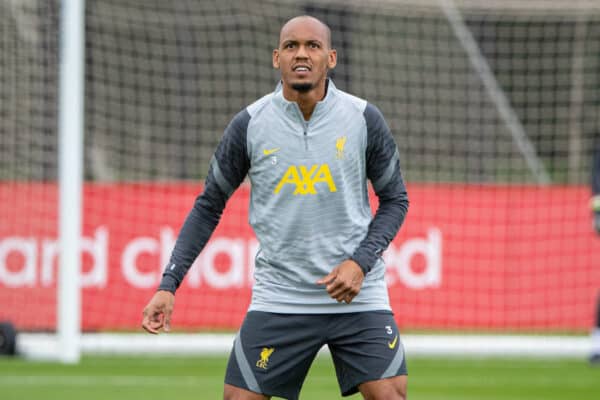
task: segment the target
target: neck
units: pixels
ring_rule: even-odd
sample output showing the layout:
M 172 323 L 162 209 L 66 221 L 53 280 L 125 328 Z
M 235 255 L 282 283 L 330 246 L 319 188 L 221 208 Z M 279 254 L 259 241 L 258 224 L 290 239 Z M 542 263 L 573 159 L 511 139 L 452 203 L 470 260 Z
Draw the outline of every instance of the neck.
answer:
M 290 86 L 284 83 L 283 86 L 283 96 L 286 100 L 297 103 L 302 113 L 305 120 L 309 120 L 313 113 L 317 103 L 325 97 L 327 88 L 326 80 L 324 80 L 312 89 L 306 92 L 300 92 L 294 89 Z

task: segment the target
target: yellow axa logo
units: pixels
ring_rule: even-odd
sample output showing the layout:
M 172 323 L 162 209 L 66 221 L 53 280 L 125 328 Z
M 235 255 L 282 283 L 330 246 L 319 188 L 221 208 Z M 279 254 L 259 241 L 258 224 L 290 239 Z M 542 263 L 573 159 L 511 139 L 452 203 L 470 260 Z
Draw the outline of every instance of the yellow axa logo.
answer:
M 272 348 L 263 348 L 260 354 L 260 359 L 256 362 L 256 366 L 262 369 L 267 369 L 269 360 L 269 358 L 274 351 L 276 349 Z
M 315 187 L 316 183 L 325 183 L 327 186 L 330 192 L 336 192 L 337 189 L 332 177 L 330 169 L 328 164 L 324 164 L 320 165 L 313 165 L 309 167 L 302 165 L 297 166 L 293 165 L 289 167 L 282 178 L 277 185 L 274 191 L 274 195 L 280 192 L 284 185 L 289 184 L 295 185 L 295 189 L 292 195 L 306 195 L 310 194 L 314 195 L 318 193 Z

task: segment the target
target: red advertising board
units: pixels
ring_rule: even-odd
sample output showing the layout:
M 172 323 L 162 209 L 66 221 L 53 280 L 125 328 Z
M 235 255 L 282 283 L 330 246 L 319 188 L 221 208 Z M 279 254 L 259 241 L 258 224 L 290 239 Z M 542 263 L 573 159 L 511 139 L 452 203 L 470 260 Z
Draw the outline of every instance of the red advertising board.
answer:
M 542 330 L 583 330 L 592 326 L 595 299 L 600 287 L 600 238 L 593 234 L 588 206 L 589 191 L 586 187 L 488 186 L 449 184 L 413 184 L 408 187 L 411 204 L 405 224 L 385 254 L 390 299 L 398 322 L 403 327 L 445 329 Z M 193 184 L 162 183 L 88 184 L 84 188 L 84 218 L 82 252 L 82 323 L 85 330 L 138 329 L 141 321 L 141 311 L 155 290 L 179 229 L 201 187 Z M 0 186 L 0 319 L 13 321 L 20 329 L 47 330 L 56 326 L 57 244 L 57 187 L 53 184 L 4 182 Z M 173 324 L 175 328 L 190 329 L 236 328 L 241 322 L 251 296 L 253 258 L 258 245 L 248 222 L 249 186 L 242 186 L 230 200 L 217 230 L 187 276 L 177 295 Z

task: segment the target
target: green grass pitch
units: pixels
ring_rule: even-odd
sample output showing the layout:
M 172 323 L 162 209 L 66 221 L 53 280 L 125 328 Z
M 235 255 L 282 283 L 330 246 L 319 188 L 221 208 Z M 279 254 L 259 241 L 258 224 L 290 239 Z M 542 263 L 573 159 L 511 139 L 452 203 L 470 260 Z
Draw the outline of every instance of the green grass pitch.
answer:
M 70 400 L 79 399 L 142 400 L 165 399 L 189 400 L 221 399 L 222 383 L 227 357 L 187 357 L 179 358 L 86 356 L 78 366 L 70 366 L 53 363 L 25 361 L 20 359 L 0 358 L 0 400 Z M 559 399 L 582 400 L 600 399 L 600 367 L 589 366 L 585 360 L 543 359 L 498 359 L 414 358 L 409 360 L 409 400 L 461 400 L 506 399 L 548 400 Z M 340 399 L 331 362 L 327 355 L 316 360 L 305 383 L 301 399 L 312 400 Z M 349 399 L 361 399 L 358 394 Z

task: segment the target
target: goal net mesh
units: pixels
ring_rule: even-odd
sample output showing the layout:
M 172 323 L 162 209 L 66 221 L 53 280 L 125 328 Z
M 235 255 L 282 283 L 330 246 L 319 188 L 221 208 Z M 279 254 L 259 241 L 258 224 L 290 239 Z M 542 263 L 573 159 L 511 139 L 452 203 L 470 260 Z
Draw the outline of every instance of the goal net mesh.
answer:
M 368 100 L 380 108 L 396 138 L 411 205 L 405 224 L 385 255 L 390 300 L 400 327 L 422 329 L 525 331 L 584 331 L 593 324 L 595 298 L 600 285 L 600 238 L 594 233 L 589 205 L 592 154 L 600 134 L 600 8 L 596 2 L 542 1 L 368 1 L 185 0 L 170 2 L 154 0 L 87 0 L 85 18 L 85 101 L 82 272 L 82 330 L 133 330 L 139 327 L 142 308 L 156 289 L 180 226 L 201 189 L 212 155 L 226 125 L 238 111 L 275 88 L 280 76 L 270 63 L 282 23 L 295 15 L 312 14 L 330 25 L 339 65 L 329 74 L 338 88 Z M 59 20 L 60 5 L 57 0 L 0 1 L 0 305 L 0 320 L 11 320 L 19 330 L 54 330 L 56 326 L 57 261 Z M 238 328 L 251 297 L 253 258 L 258 246 L 248 222 L 249 184 L 244 184 L 229 202 L 220 225 L 178 292 L 173 327 L 192 331 Z

